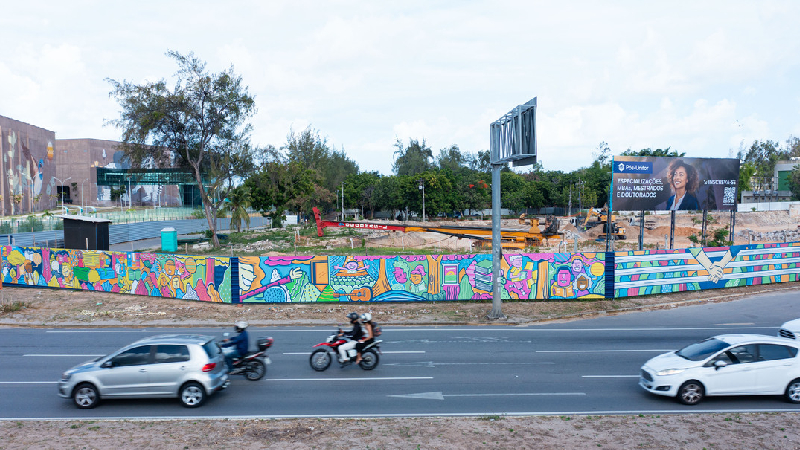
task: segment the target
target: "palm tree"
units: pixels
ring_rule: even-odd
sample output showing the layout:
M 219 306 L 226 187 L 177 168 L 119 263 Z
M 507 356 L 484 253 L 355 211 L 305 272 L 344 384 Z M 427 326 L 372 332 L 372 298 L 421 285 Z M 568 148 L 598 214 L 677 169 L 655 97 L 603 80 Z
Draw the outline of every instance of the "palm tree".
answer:
M 249 229 L 250 219 L 247 209 L 250 205 L 250 193 L 248 189 L 243 186 L 238 186 L 231 191 L 228 197 L 227 205 L 231 212 L 231 225 L 235 225 L 237 232 L 241 232 L 241 222 L 244 221 Z

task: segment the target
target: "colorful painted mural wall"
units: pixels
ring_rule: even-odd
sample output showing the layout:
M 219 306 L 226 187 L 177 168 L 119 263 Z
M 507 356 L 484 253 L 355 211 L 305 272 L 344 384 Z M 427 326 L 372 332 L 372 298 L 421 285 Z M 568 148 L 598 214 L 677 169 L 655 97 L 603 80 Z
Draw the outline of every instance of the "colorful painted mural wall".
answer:
M 672 250 L 617 252 L 613 254 L 614 286 L 614 298 L 694 290 L 700 290 L 796 281 L 800 280 L 800 242 L 777 244 L 760 244 L 713 248 L 695 248 Z
M 341 256 L 276 257 L 207 257 L 145 253 L 71 250 L 30 247 L 2 246 L 3 282 L 9 284 L 110 292 L 191 300 L 236 303 L 394 301 L 432 301 L 490 299 L 492 288 L 492 256 L 487 255 Z M 565 300 L 626 297 L 653 294 L 796 281 L 800 280 L 800 242 L 711 248 L 603 253 L 560 253 L 506 254 L 501 261 L 501 293 L 503 299 Z
M 181 255 L 123 252 L 68 250 L 31 247 L 2 246 L 3 282 L 9 284 L 110 292 L 204 301 L 231 302 L 231 258 L 185 256 Z
M 490 299 L 492 290 L 492 256 L 485 255 L 439 255 L 360 257 L 355 256 L 279 257 L 240 257 L 238 262 L 239 282 L 239 302 L 329 302 L 352 301 L 426 301 Z M 604 253 L 543 254 L 509 254 L 504 256 L 501 265 L 501 291 L 503 299 L 554 299 L 603 298 L 605 293 Z

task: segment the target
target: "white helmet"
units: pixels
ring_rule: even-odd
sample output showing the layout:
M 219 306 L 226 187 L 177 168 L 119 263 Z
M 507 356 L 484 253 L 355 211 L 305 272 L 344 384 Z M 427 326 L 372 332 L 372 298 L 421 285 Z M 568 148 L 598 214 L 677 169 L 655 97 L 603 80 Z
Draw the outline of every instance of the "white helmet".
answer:
M 241 331 L 247 328 L 248 327 L 248 323 L 245 321 L 238 321 L 234 324 L 236 331 Z
M 372 318 L 372 315 L 369 313 L 363 313 L 360 317 L 363 322 L 370 322 Z

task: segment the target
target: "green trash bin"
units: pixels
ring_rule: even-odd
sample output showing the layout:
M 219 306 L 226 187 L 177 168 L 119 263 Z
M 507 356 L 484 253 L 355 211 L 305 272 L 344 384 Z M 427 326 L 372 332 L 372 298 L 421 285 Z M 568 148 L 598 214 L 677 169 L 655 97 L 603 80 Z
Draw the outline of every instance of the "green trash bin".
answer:
M 162 251 L 169 252 L 177 252 L 177 232 L 173 227 L 168 227 L 161 230 L 161 247 Z

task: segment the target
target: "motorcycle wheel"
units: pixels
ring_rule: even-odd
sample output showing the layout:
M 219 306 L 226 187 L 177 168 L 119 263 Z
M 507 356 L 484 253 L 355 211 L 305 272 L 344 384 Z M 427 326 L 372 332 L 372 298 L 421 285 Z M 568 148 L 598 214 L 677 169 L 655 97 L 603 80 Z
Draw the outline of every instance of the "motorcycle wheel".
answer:
M 312 368 L 316 371 L 325 371 L 330 365 L 332 361 L 332 358 L 327 349 L 323 348 L 318 348 L 311 353 L 310 360 L 310 364 Z
M 260 380 L 264 376 L 266 372 L 266 368 L 265 364 L 261 361 L 254 359 L 248 363 L 245 369 L 244 374 L 247 379 L 251 381 L 255 381 Z
M 360 363 L 359 362 L 360 367 L 364 370 L 372 370 L 378 366 L 379 360 L 379 356 L 374 350 L 370 349 L 362 353 L 362 359 Z

